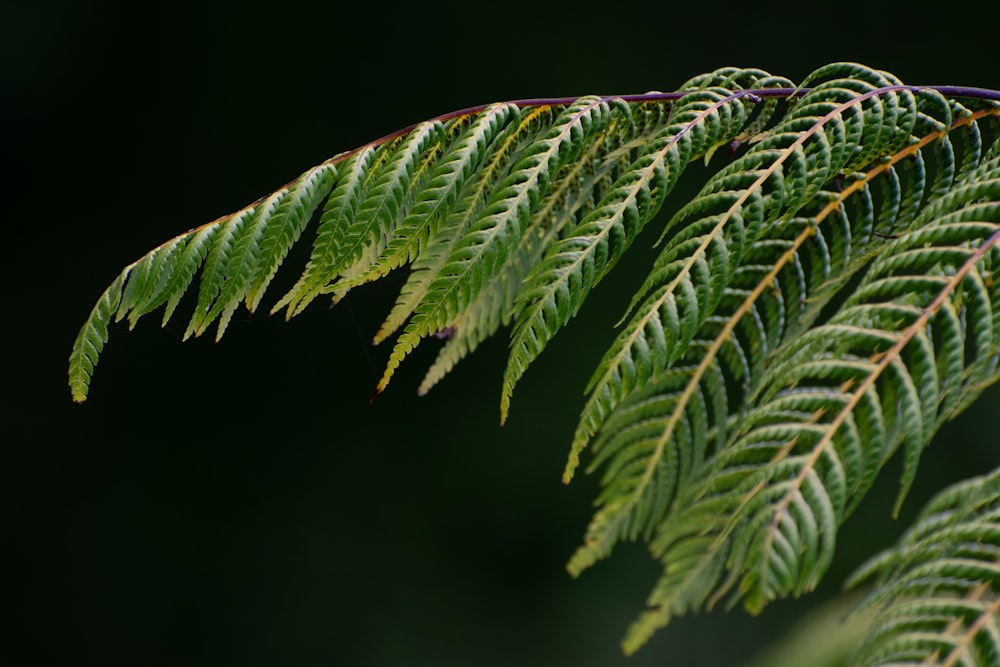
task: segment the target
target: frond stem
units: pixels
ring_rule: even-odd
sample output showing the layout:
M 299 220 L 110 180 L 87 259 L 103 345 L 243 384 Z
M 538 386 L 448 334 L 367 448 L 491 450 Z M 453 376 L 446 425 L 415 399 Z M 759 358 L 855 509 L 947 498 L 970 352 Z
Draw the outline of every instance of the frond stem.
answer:
M 915 93 L 921 91 L 932 90 L 946 96 L 963 97 L 1000 102 L 1000 91 L 978 87 L 897 85 L 878 89 L 875 94 L 907 91 Z M 800 97 L 812 91 L 812 88 L 775 87 L 777 88 L 745 89 L 733 92 L 734 98 L 781 98 Z M 601 97 L 599 102 L 607 102 L 619 100 L 629 103 L 636 102 L 672 102 L 680 99 L 692 91 L 678 91 L 674 92 L 652 92 L 640 94 L 618 95 L 609 95 Z M 506 102 L 519 107 L 554 106 L 563 106 L 571 104 L 580 98 L 576 97 L 528 98 Z M 378 145 L 410 132 L 419 124 L 415 123 L 334 158 L 339 161 L 370 145 Z M 483 104 L 449 112 L 430 119 L 443 122 L 466 115 L 480 113 L 492 104 Z

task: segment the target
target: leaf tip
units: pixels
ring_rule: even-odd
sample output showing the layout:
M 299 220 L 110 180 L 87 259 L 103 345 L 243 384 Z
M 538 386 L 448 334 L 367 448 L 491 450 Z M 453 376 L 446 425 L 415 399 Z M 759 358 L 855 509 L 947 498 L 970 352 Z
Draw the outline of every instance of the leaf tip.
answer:
M 580 452 L 584 449 L 586 442 L 582 442 L 578 439 L 572 443 L 562 478 L 563 484 L 569 484 L 572 480 L 576 470 L 580 464 Z
M 577 550 L 566 564 L 566 569 L 569 575 L 576 580 L 588 567 L 594 563 L 594 559 L 585 546 L 581 546 Z
M 388 385 L 395 369 L 395 365 L 391 365 L 386 368 L 383 375 L 378 382 L 372 396 L 374 398 L 382 393 Z
M 390 334 L 384 326 L 377 330 L 373 338 L 372 343 L 373 346 L 376 346 L 383 342 Z

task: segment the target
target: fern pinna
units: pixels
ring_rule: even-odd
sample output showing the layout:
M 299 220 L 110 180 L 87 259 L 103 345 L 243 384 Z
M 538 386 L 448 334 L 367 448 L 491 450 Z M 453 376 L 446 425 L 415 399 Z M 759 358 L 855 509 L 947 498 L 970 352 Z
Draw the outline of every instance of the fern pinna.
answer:
M 240 303 L 253 313 L 291 247 L 314 226 L 311 255 L 296 284 L 271 307 L 293 317 L 321 295 L 337 302 L 350 290 L 410 264 L 408 277 L 375 342 L 398 335 L 377 391 L 384 390 L 398 365 L 427 337 L 446 339 L 418 391 L 424 393 L 501 326 L 510 326 L 510 354 L 502 385 L 501 419 L 506 419 L 514 386 L 657 213 L 687 165 L 703 159 L 714 169 L 702 188 L 661 227 L 659 256 L 626 310 L 618 335 L 593 372 L 563 478 L 570 481 L 586 448 L 592 453 L 588 470 L 602 474 L 596 513 L 568 567 L 574 576 L 607 555 L 620 540 L 643 540 L 664 569 L 643 613 L 628 631 L 623 648 L 631 653 L 674 616 L 706 608 L 725 598 L 757 612 L 772 600 L 814 588 L 832 559 L 837 531 L 897 449 L 906 461 L 900 503 L 934 432 L 1000 376 L 1000 140 L 1000 92 L 979 89 L 909 86 L 887 73 L 845 62 L 820 68 L 798 85 L 759 70 L 728 68 L 693 78 L 673 93 L 519 101 L 446 114 L 332 158 L 245 209 L 177 236 L 126 267 L 100 298 L 77 338 L 69 362 L 73 399 L 83 401 L 112 320 L 137 319 L 163 306 L 165 324 L 198 277 L 197 303 L 184 335 L 200 335 L 215 323 L 220 338 Z M 975 656 L 1000 654 L 1000 569 L 995 542 L 996 483 L 970 482 L 931 508 L 906 539 L 869 569 L 887 574 L 872 598 L 885 609 L 859 659 L 868 664 L 978 664 Z

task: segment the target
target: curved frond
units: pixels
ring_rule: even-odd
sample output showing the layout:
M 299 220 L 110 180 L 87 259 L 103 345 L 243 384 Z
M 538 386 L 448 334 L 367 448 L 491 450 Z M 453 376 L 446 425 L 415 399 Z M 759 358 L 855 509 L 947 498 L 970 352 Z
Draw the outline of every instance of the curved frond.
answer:
M 469 304 L 485 283 L 501 272 L 520 240 L 532 212 L 546 192 L 552 174 L 556 173 L 560 166 L 577 155 L 591 136 L 602 131 L 611 121 L 617 109 L 601 98 L 581 98 L 557 117 L 542 139 L 523 151 L 509 173 L 486 203 L 483 213 L 461 238 L 428 289 L 403 333 L 397 341 L 376 391 L 383 390 L 399 363 L 423 338 L 447 327 Z
M 944 363 L 966 353 L 967 339 L 954 336 L 956 319 L 965 322 L 959 332 L 988 328 L 991 334 L 957 368 L 962 393 L 978 391 L 974 377 L 995 375 L 1000 344 L 1000 332 L 993 328 L 995 300 L 982 300 L 982 285 L 1000 261 L 1000 203 L 986 204 L 957 197 L 954 211 L 893 241 L 835 317 L 790 342 L 772 359 L 768 378 L 738 424 L 736 438 L 707 462 L 676 500 L 679 512 L 660 523 L 650 547 L 670 571 L 650 600 L 658 608 L 644 615 L 630 633 L 630 646 L 640 642 L 679 609 L 692 609 L 731 593 L 755 612 L 776 597 L 801 594 L 814 587 L 832 559 L 836 530 L 867 489 L 875 473 L 901 442 L 907 447 L 904 489 L 909 484 L 920 452 L 943 419 L 954 413 L 947 384 L 955 368 Z M 967 308 L 975 300 L 984 308 Z
M 184 338 L 216 328 L 220 339 L 240 305 L 254 314 L 295 243 L 307 238 L 308 258 L 290 289 L 269 307 L 292 318 L 321 296 L 335 303 L 351 290 L 408 266 L 408 276 L 373 342 L 397 336 L 376 392 L 382 391 L 410 351 L 429 337 L 444 341 L 417 392 L 423 395 L 487 338 L 509 325 L 510 350 L 501 385 L 501 420 L 506 420 L 514 390 L 532 364 L 656 217 L 690 163 L 703 158 L 707 171 L 698 192 L 659 227 L 659 255 L 624 309 L 618 333 L 591 374 L 563 478 L 569 482 L 589 446 L 589 472 L 601 472 L 595 513 L 567 569 L 575 577 L 627 540 L 643 540 L 664 571 L 623 645 L 631 653 L 673 617 L 727 601 L 757 612 L 774 599 L 806 593 L 817 585 L 833 558 L 837 532 L 896 452 L 904 461 L 897 510 L 913 481 L 922 452 L 943 423 L 963 411 L 1000 373 L 1000 91 L 905 85 L 891 74 L 848 62 L 819 68 L 798 86 L 757 69 L 724 68 L 690 79 L 672 93 L 514 101 L 446 113 L 334 157 L 232 215 L 179 234 L 124 268 L 100 297 L 74 341 L 68 367 L 73 400 L 84 401 L 112 322 L 136 322 L 162 306 L 165 325 L 188 294 L 193 305 Z M 933 502 L 898 547 L 875 558 L 858 576 L 879 579 L 868 604 L 877 617 L 857 664 L 971 665 L 999 660 L 997 473 L 956 487 Z
M 881 76 L 873 75 L 873 81 L 834 80 L 817 87 L 801 99 L 781 123 L 740 158 L 715 174 L 695 199 L 675 215 L 665 229 L 682 228 L 666 244 L 651 273 L 629 306 L 632 314 L 618 338 L 609 349 L 589 383 L 590 399 L 585 407 L 572 446 L 564 480 L 569 481 L 578 463 L 580 452 L 597 431 L 604 417 L 631 389 L 651 379 L 679 358 L 698 328 L 713 311 L 730 276 L 765 226 L 792 215 L 838 173 L 855 165 L 858 157 L 879 149 L 891 153 L 891 147 L 877 144 L 874 149 L 867 143 L 879 140 L 885 113 L 896 110 L 891 122 L 895 133 L 907 138 L 917 118 L 911 92 L 894 90 Z
M 362 273 L 373 265 L 393 234 L 396 226 L 410 203 L 405 196 L 413 184 L 415 177 L 426 177 L 426 169 L 419 169 L 420 162 L 426 162 L 427 155 L 437 156 L 444 131 L 439 122 L 421 123 L 408 134 L 378 147 L 367 147 L 347 160 L 346 175 L 338 184 L 328 202 L 321 221 L 311 258 L 300 280 L 276 306 L 275 310 L 287 305 L 289 317 L 300 312 L 336 278 L 347 271 Z
M 568 566 L 574 575 L 608 553 L 619 539 L 635 539 L 640 533 L 648 535 L 670 506 L 679 483 L 687 478 L 703 463 L 710 447 L 720 449 L 727 440 L 727 427 L 734 415 L 730 407 L 759 384 L 766 370 L 765 361 L 795 329 L 811 319 L 842 283 L 867 263 L 884 242 L 876 234 L 878 229 L 892 229 L 900 223 L 900 207 L 888 206 L 876 211 L 872 188 L 879 176 L 893 173 L 897 166 L 922 171 L 920 153 L 901 153 L 837 192 L 823 192 L 817 199 L 818 212 L 811 217 L 798 217 L 769 228 L 748 251 L 744 261 L 723 293 L 715 315 L 707 319 L 681 359 L 662 378 L 625 397 L 606 420 L 594 445 L 595 455 L 590 471 L 606 465 L 598 512 L 581 547 Z M 887 181 L 893 199 L 902 198 L 895 179 Z M 923 179 L 916 179 L 910 197 L 921 197 Z M 940 138 L 934 133 L 915 145 L 914 149 Z M 652 493 L 662 500 L 653 504 L 645 499 Z
M 617 262 L 648 221 L 657 213 L 664 198 L 673 188 L 686 164 L 733 140 L 743 132 L 756 97 L 746 90 L 734 93 L 717 87 L 688 92 L 674 107 L 670 124 L 657 136 L 645 144 L 644 149 L 629 166 L 591 214 L 553 247 L 543 264 L 526 278 L 527 285 L 518 298 L 518 312 L 511 343 L 512 349 L 505 374 L 501 406 L 501 421 L 505 420 L 514 385 L 556 332 L 575 315 L 592 288 Z M 773 80 L 765 77 L 761 83 L 772 84 Z
M 120 302 L 123 282 L 128 275 L 124 273 L 125 277 L 119 276 L 104 292 L 84 324 L 75 341 L 69 360 L 69 382 L 73 401 L 80 402 L 85 400 L 88 394 L 89 384 L 99 357 L 108 338 L 107 328 Z
M 454 120 L 449 132 L 458 135 L 444 150 L 439 159 L 434 162 L 425 188 L 413 188 L 416 193 L 413 207 L 399 225 L 379 259 L 362 274 L 337 286 L 344 289 L 375 280 L 416 259 L 453 207 L 466 182 L 477 170 L 494 138 L 518 112 L 512 105 L 496 104 L 489 107 L 477 116 L 461 117 Z

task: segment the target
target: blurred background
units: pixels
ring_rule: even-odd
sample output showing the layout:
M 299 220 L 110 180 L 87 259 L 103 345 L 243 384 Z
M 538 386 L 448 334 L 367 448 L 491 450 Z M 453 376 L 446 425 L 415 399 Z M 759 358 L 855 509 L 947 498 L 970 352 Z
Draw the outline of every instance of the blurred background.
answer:
M 631 659 L 622 658 L 618 644 L 659 573 L 640 545 L 626 545 L 575 581 L 563 569 L 586 529 L 597 484 L 582 474 L 568 487 L 559 481 L 587 378 L 614 334 L 613 325 L 652 260 L 657 223 L 520 382 L 507 426 L 498 426 L 498 399 L 507 341 L 493 339 L 423 399 L 414 390 L 436 351 L 432 340 L 417 350 L 374 404 L 367 401 L 390 350 L 368 344 L 403 278 L 355 291 L 334 310 L 317 303 L 294 321 L 239 312 L 224 339 L 181 342 L 185 315 L 161 330 L 155 313 L 130 332 L 114 326 L 86 405 L 72 405 L 65 378 L 70 344 L 98 296 L 124 266 L 169 237 L 242 207 L 331 156 L 418 121 L 469 105 L 517 98 L 671 90 L 692 76 L 722 66 L 758 67 L 796 80 L 831 60 L 854 60 L 893 72 L 905 82 L 1000 87 L 995 50 L 997 7 L 959 12 L 769 3 L 732 9 L 701 2 L 681 10 L 668 3 L 517 4 L 280 2 L 39 2 L 0 8 L 0 60 L 6 161 L 5 361 L 3 518 L 7 606 L 15 619 L 0 650 L 3 664 L 150 665 L 737 665 L 752 658 L 803 614 L 837 593 L 842 578 L 869 555 L 890 544 L 925 500 L 943 485 L 997 466 L 999 387 L 994 387 L 930 446 L 899 522 L 889 517 L 898 484 L 898 461 L 842 530 L 836 563 L 815 595 L 775 604 L 753 620 L 739 608 L 676 621 Z

